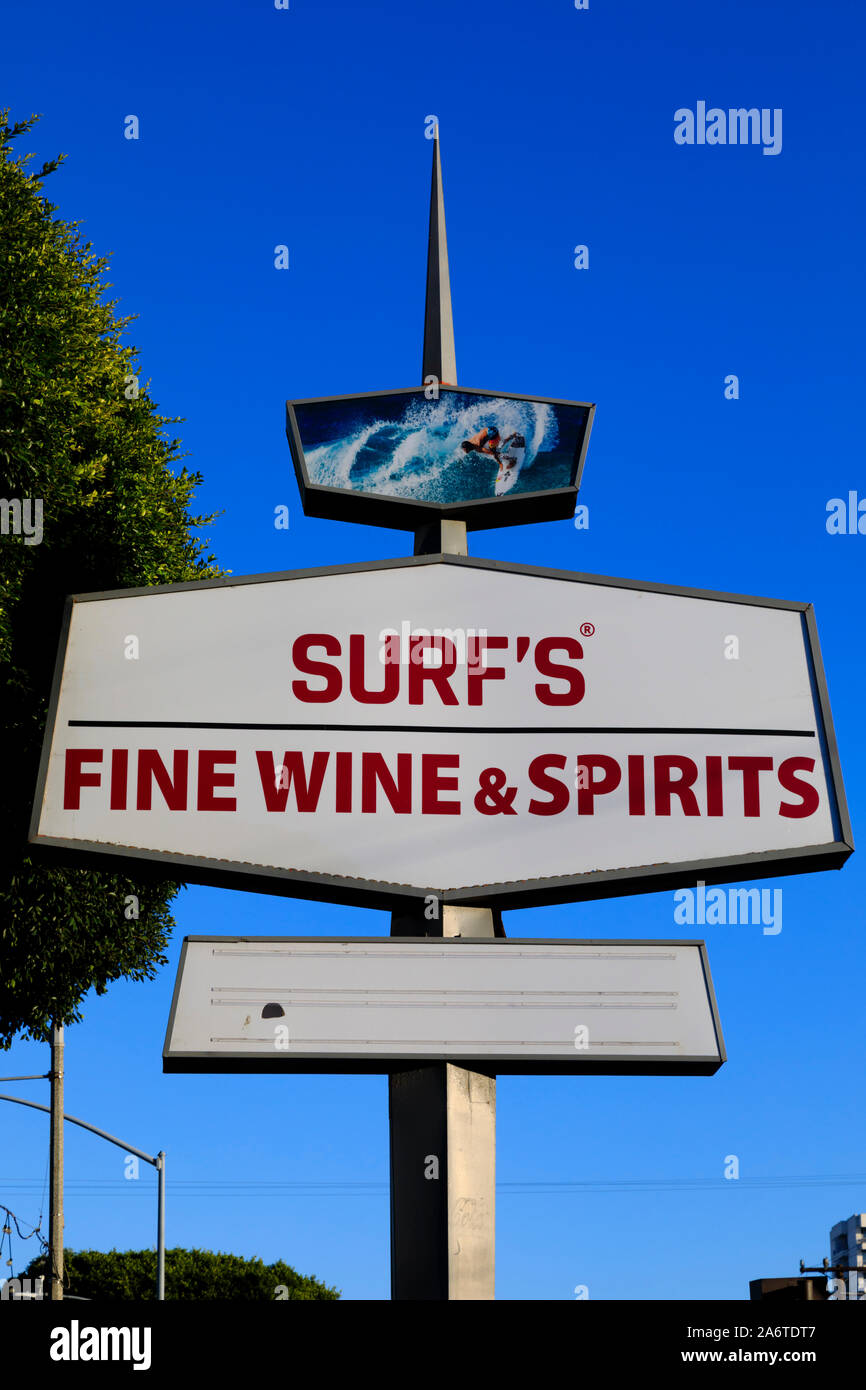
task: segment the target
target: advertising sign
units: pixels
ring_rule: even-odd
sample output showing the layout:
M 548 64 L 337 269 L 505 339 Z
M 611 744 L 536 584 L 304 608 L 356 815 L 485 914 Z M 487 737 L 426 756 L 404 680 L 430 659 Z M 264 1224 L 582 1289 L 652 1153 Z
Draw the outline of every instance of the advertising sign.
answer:
M 464 520 L 473 529 L 569 517 L 573 513 L 594 410 L 590 404 L 438 386 L 343 397 L 287 402 L 287 433 L 306 514 L 412 529 L 438 516 Z
M 396 908 L 421 897 L 496 907 L 579 899 L 841 866 L 852 845 L 813 616 L 807 605 L 517 567 L 451 555 L 83 597 L 71 602 L 47 731 L 31 835 L 35 845 L 165 863 L 188 880 Z
M 184 943 L 163 1053 L 164 1072 L 275 1071 L 384 1072 L 395 1063 L 442 1061 L 495 1068 L 497 1074 L 604 1073 L 710 1075 L 726 1058 L 703 942 L 362 938 L 188 937 Z

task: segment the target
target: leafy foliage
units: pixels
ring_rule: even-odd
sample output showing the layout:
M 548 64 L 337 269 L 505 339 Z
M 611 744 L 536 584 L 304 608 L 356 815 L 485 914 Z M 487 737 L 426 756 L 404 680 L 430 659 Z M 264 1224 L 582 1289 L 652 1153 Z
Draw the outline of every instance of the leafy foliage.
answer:
M 322 1283 L 313 1276 L 302 1276 L 281 1260 L 266 1266 L 260 1258 L 249 1259 L 225 1253 L 194 1249 L 174 1248 L 165 1251 L 165 1294 L 167 1300 L 273 1300 L 277 1298 L 295 1300 L 338 1300 L 339 1291 Z M 64 1258 L 66 1292 L 94 1300 L 123 1300 L 148 1301 L 156 1298 L 156 1253 L 152 1251 L 65 1251 Z M 47 1276 L 48 1266 L 46 1255 L 35 1258 L 23 1273 L 23 1277 Z
M 215 518 L 190 515 L 188 508 L 201 476 L 173 466 L 183 456 L 165 428 L 179 421 L 161 416 L 139 376 L 135 348 L 120 341 L 131 319 L 117 317 L 103 278 L 108 265 L 42 195 L 41 180 L 62 162 L 62 156 L 28 175 L 29 156 L 13 158 L 12 141 L 32 128 L 36 117 L 12 125 L 3 110 L 0 126 L 0 497 L 43 500 L 43 541 L 26 546 L 23 535 L 0 534 L 0 715 L 4 780 L 0 809 L 0 1049 L 21 1032 L 40 1040 L 52 1019 L 67 1023 L 80 1020 L 80 1001 L 91 986 L 102 994 L 114 979 L 149 979 L 161 963 L 172 921 L 168 906 L 180 885 L 139 869 L 134 877 L 45 864 L 30 856 L 27 839 L 47 705 L 66 594 L 212 578 L 220 573 L 194 530 Z M 137 899 L 139 916 L 126 918 L 127 898 Z

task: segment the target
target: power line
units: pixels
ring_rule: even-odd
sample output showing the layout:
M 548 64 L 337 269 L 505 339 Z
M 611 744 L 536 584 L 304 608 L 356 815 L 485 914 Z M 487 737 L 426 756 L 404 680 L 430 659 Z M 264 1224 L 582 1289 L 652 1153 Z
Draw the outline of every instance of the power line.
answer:
M 595 1193 L 664 1192 L 815 1189 L 846 1186 L 866 1186 L 866 1173 L 814 1175 L 768 1175 L 735 1179 L 713 1178 L 661 1178 L 503 1181 L 497 1184 L 497 1192 L 503 1196 L 576 1195 Z M 389 1192 L 388 1180 L 303 1180 L 261 1179 L 237 1181 L 228 1178 L 211 1180 L 174 1180 L 173 1189 L 188 1196 L 267 1196 L 271 1195 L 384 1196 Z M 122 1190 L 130 1196 L 147 1195 L 137 1184 L 125 1179 L 81 1179 L 67 1179 L 66 1191 L 82 1196 L 117 1196 Z M 41 1187 L 38 1181 L 30 1179 L 5 1179 L 7 1191 L 28 1193 Z
M 0 1231 L 0 1284 L 5 1283 L 5 1270 L 9 1269 L 9 1278 L 14 1276 L 14 1261 L 12 1243 L 12 1227 L 14 1223 L 15 1232 L 20 1240 L 25 1241 L 37 1237 L 41 1246 L 43 1253 L 48 1249 L 48 1244 L 41 1232 L 41 1215 L 40 1223 L 35 1226 L 30 1223 L 24 1223 L 32 1227 L 29 1231 L 25 1232 L 21 1230 L 22 1219 L 4 1205 L 0 1204 L 2 1227 Z M 8 1239 L 8 1258 L 4 1259 L 4 1246 Z
M 35 1235 L 39 1235 L 41 1240 L 41 1222 L 35 1225 L 28 1223 L 31 1227 L 30 1231 L 25 1234 L 21 1229 L 21 1220 L 9 1209 L 0 1203 L 0 1211 L 3 1215 L 2 1235 L 11 1235 L 10 1220 L 15 1224 L 16 1233 L 21 1240 L 31 1239 Z

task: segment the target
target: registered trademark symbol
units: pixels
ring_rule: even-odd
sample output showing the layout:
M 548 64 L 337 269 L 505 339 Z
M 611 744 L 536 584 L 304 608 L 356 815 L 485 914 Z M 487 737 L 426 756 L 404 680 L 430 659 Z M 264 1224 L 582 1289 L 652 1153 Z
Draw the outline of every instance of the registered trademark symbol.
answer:
M 582 636 L 587 637 L 594 635 L 595 631 L 594 625 L 590 622 L 584 622 L 579 629 Z

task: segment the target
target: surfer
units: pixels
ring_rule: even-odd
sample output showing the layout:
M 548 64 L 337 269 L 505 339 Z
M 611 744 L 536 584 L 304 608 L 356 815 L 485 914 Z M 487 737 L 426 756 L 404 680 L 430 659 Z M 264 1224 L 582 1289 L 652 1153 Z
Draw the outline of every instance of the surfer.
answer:
M 461 447 L 465 453 L 476 451 L 495 457 L 499 463 L 498 451 L 500 440 L 499 429 L 494 425 L 485 425 L 477 434 L 462 442 Z
M 499 467 L 494 484 L 494 494 L 501 497 L 514 485 L 523 462 L 526 448 L 526 441 L 523 435 L 516 431 L 511 432 L 503 439 L 496 425 L 485 425 L 477 434 L 462 442 L 461 447 L 465 453 L 478 452 L 494 459 Z

